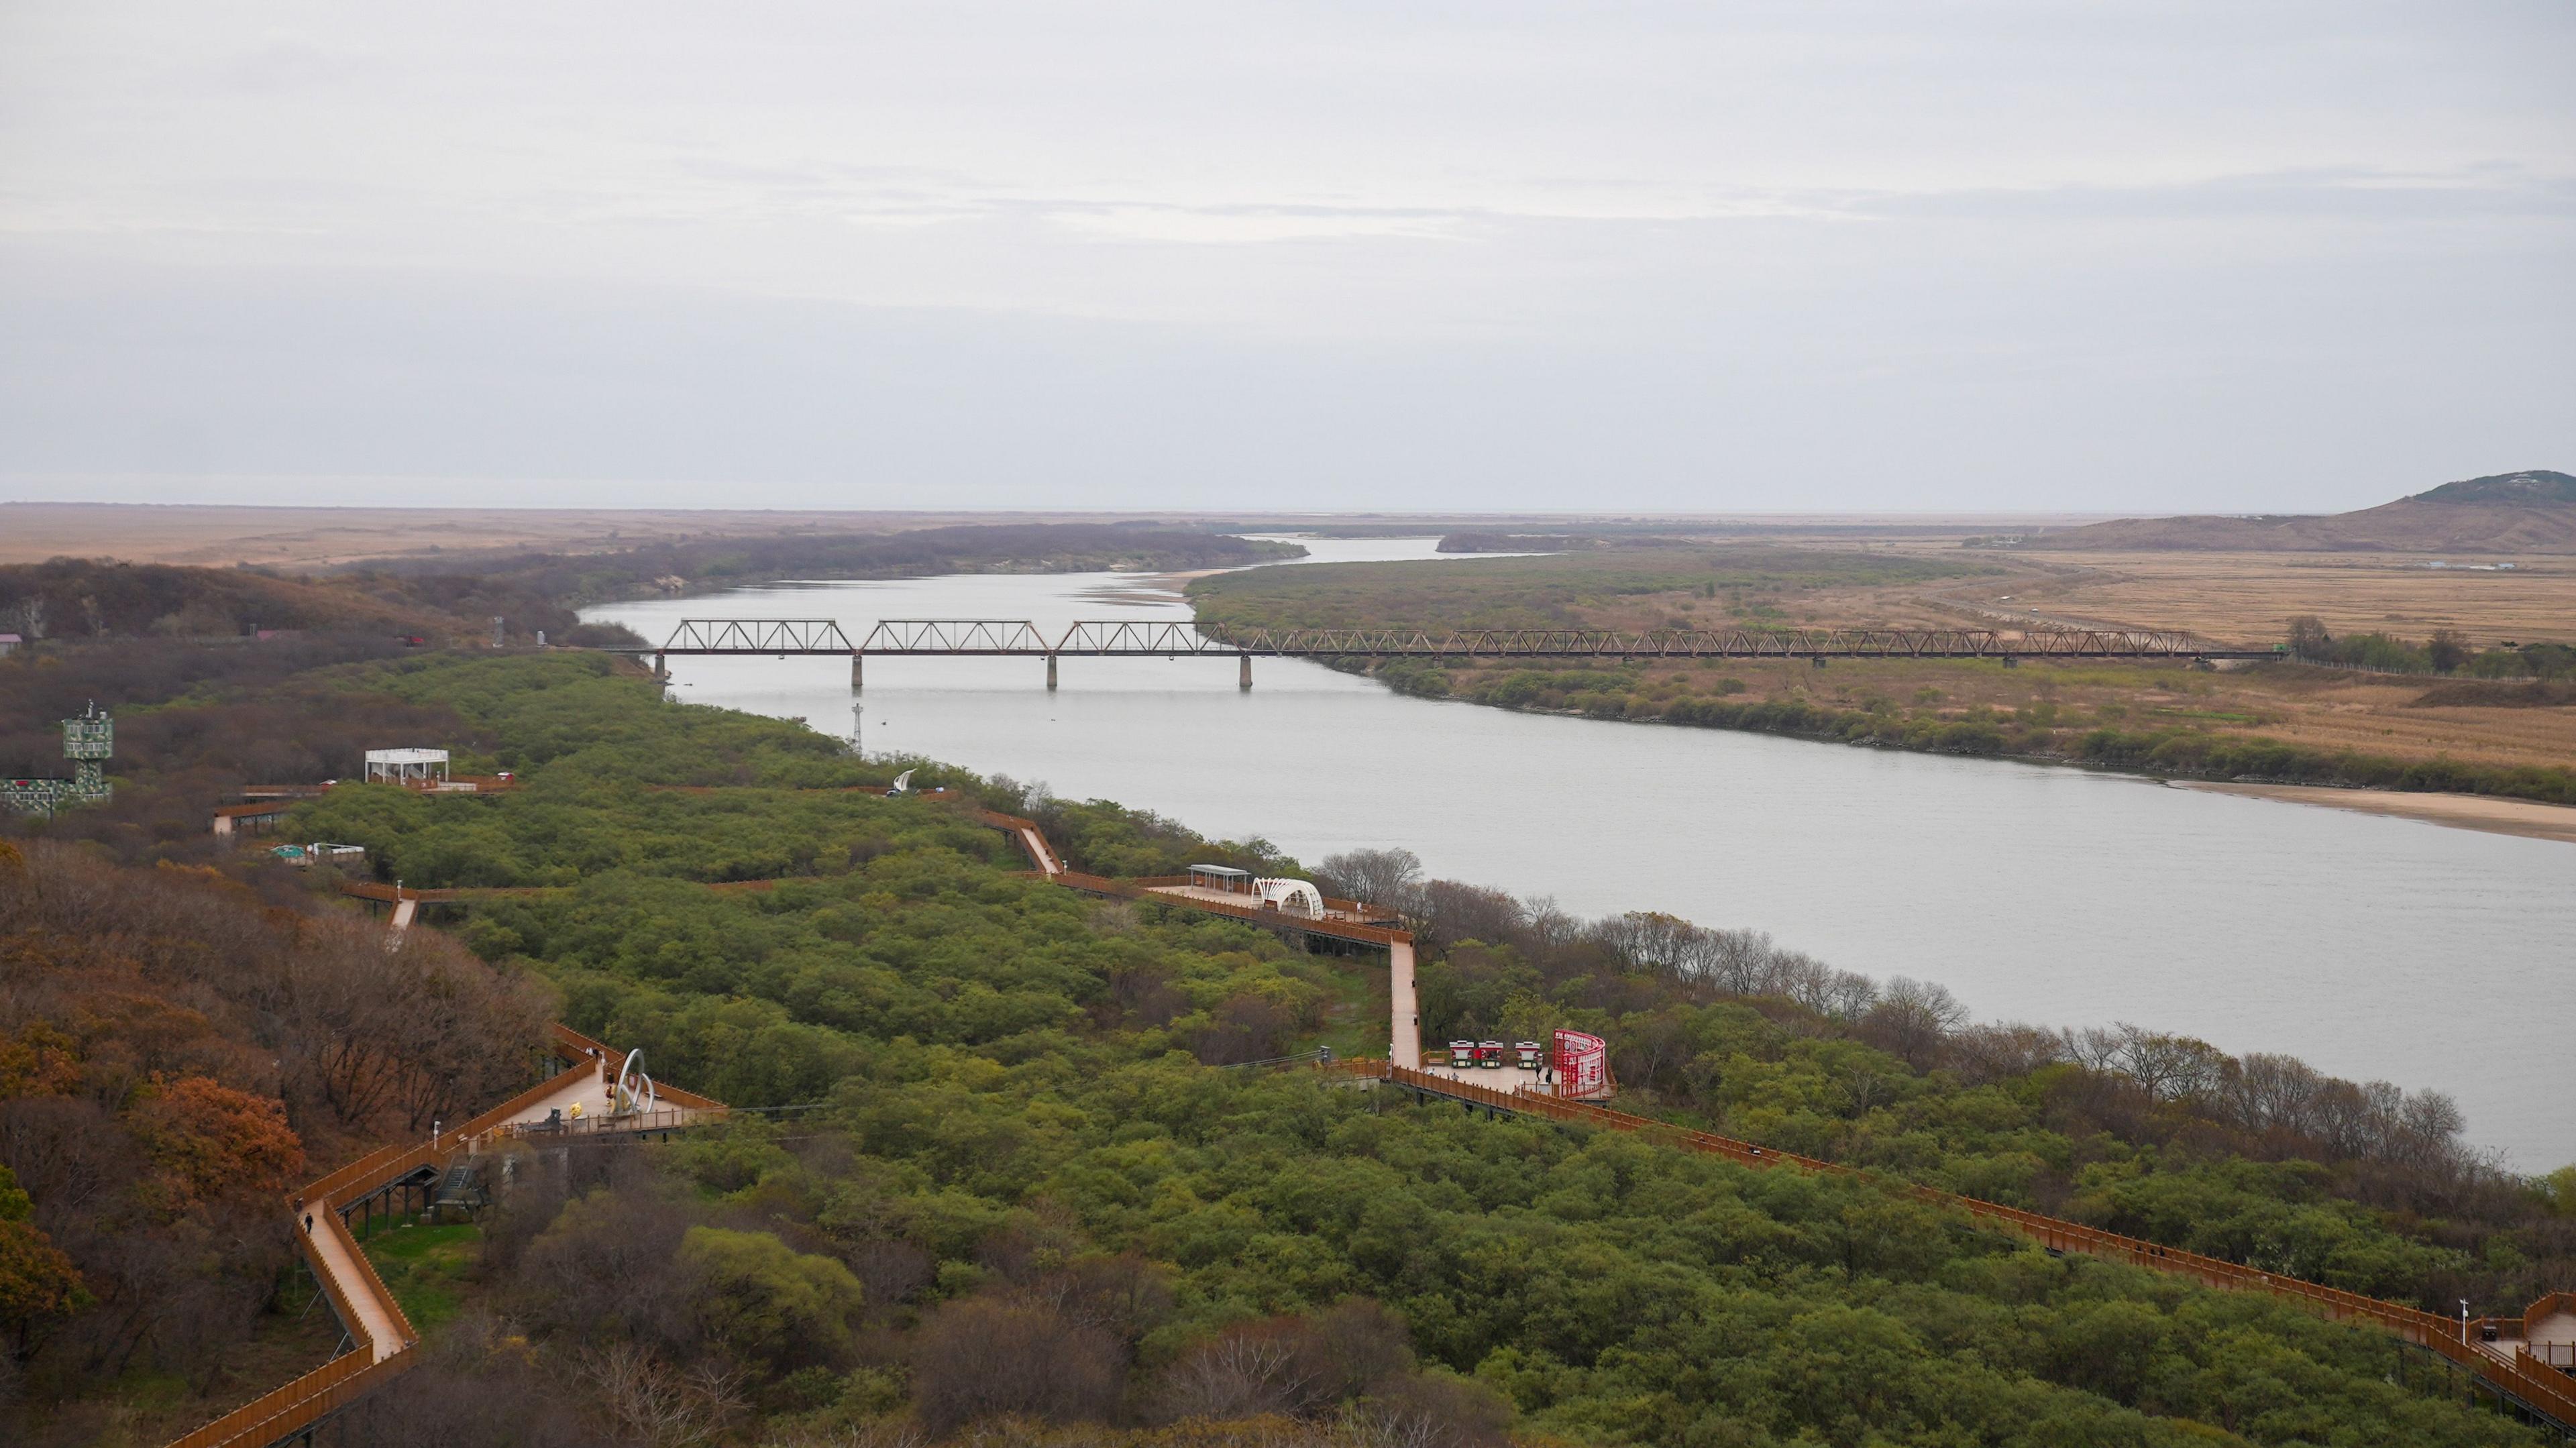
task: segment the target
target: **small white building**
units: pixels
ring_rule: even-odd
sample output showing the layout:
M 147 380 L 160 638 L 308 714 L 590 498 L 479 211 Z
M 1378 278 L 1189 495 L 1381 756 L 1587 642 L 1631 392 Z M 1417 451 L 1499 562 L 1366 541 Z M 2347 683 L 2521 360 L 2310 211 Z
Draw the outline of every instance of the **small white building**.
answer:
M 433 786 L 447 782 L 450 756 L 447 749 L 397 748 L 365 751 L 366 780 L 371 783 L 382 782 L 414 786 Z
M 1232 894 L 1255 894 L 1254 878 L 1249 871 L 1220 865 L 1206 864 L 1194 864 L 1189 867 L 1188 880 L 1190 887 Z

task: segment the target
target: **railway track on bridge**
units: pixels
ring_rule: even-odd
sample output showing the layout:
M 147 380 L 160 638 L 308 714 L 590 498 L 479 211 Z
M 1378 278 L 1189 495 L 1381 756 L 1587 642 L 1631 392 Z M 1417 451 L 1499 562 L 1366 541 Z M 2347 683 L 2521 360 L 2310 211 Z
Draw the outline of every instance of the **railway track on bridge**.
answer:
M 1584 658 L 1868 658 L 1872 659 L 2051 658 L 2271 658 L 2279 651 L 2227 645 L 2172 631 L 2113 629 L 1644 629 L 1241 628 L 1182 620 L 1087 620 L 1050 630 L 1029 619 L 893 619 L 876 621 L 853 637 L 836 619 L 681 619 L 665 642 L 631 650 L 656 657 L 792 655 L 994 657 Z
M 860 688 L 870 657 L 982 657 L 986 660 L 1046 660 L 1046 688 L 1056 688 L 1056 660 L 1190 660 L 1227 656 L 1240 664 L 1242 688 L 1251 688 L 1254 657 L 1296 660 L 1812 660 L 1822 668 L 1827 660 L 2038 660 L 2270 660 L 2281 649 L 2247 649 L 2156 629 L 1413 629 L 1239 629 L 1182 618 L 1081 618 L 1058 629 L 1044 629 L 1029 618 L 880 618 L 853 638 L 836 618 L 683 618 L 664 642 L 625 649 L 651 658 L 655 679 L 667 680 L 674 657 L 789 657 L 813 653 L 850 660 L 850 688 Z

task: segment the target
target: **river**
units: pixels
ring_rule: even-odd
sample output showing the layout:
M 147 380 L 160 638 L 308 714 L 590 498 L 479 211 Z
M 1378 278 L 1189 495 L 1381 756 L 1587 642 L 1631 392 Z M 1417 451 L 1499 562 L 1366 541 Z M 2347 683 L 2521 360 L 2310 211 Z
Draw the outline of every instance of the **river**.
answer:
M 1215 837 L 1263 836 L 1308 862 L 1353 846 L 1412 848 L 1433 874 L 1552 898 L 1580 915 L 1658 909 L 1713 925 L 1754 926 L 1842 968 L 1942 982 L 1983 1018 L 2083 1027 L 2121 1021 L 2199 1036 L 2231 1051 L 2287 1052 L 2336 1074 L 2449 1092 L 2467 1113 L 2469 1137 L 2530 1172 L 2576 1160 L 2576 845 L 2165 787 L 2145 780 L 2024 764 L 1900 753 L 1731 732 L 1539 716 L 1397 696 L 1376 683 L 1298 661 L 1255 659 L 1256 688 L 1239 692 L 1233 659 L 1064 659 L 1052 694 L 1040 659 L 870 658 L 863 698 L 867 750 L 915 753 L 1166 814 Z M 659 641 L 680 617 L 832 617 L 856 639 L 878 618 L 1187 618 L 1165 580 L 1128 575 L 1054 574 L 771 585 L 706 597 L 621 603 L 584 611 Z M 838 658 L 676 658 L 672 689 L 678 699 L 794 718 L 845 736 L 853 721 L 846 662 Z M 1431 540 L 1305 540 L 1316 562 L 1432 558 Z

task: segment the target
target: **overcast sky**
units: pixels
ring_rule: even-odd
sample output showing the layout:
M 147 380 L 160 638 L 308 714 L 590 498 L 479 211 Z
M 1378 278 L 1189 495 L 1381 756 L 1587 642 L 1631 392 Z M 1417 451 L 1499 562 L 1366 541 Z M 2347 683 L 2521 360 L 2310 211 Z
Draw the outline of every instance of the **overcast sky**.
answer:
M 0 0 L 0 497 L 252 501 L 751 506 L 2223 511 L 2357 507 L 2475 473 L 2576 464 L 2576 13 L 2567 0 L 1659 4 L 662 3 L 373 5 Z

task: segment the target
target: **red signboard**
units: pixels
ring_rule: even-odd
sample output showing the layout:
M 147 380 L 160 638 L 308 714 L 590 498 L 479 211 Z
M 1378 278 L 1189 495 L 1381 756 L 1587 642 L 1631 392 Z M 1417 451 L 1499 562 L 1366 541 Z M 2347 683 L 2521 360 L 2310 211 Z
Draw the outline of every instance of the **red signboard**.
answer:
M 1598 1036 L 1566 1029 L 1556 1029 L 1553 1034 L 1553 1060 L 1557 1082 L 1557 1096 L 1576 1099 L 1593 1099 L 1610 1095 L 1612 1090 L 1607 1069 L 1607 1042 Z

